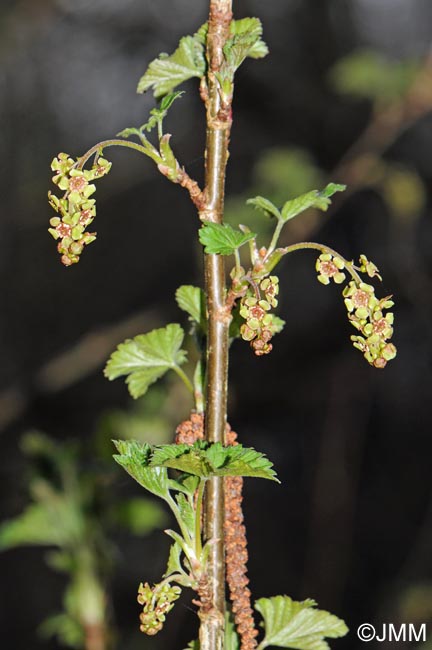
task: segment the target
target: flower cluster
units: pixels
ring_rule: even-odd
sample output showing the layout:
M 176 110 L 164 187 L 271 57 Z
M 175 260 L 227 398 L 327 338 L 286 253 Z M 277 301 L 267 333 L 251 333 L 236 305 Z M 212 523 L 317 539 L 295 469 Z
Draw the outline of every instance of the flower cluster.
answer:
M 372 365 L 378 368 L 384 368 L 388 361 L 396 357 L 396 347 L 389 340 L 393 333 L 393 313 L 389 312 L 385 315 L 383 311 L 391 308 L 394 304 L 390 296 L 380 299 L 376 298 L 374 287 L 361 281 L 356 271 L 363 273 L 372 278 L 376 277 L 381 280 L 377 267 L 362 254 L 359 260 L 359 267 L 332 253 L 322 253 L 315 264 L 319 281 L 324 284 L 328 284 L 332 278 L 338 285 L 346 279 L 342 269 L 349 270 L 355 279 L 351 280 L 342 292 L 350 321 L 360 334 L 351 337 L 354 347 L 362 351 L 367 361 Z
M 352 281 L 342 290 L 350 322 L 362 335 L 351 336 L 354 347 L 362 351 L 367 361 L 372 365 L 378 368 L 384 368 L 388 362 L 396 356 L 396 348 L 393 344 L 388 342 L 393 333 L 393 312 L 388 312 L 385 316 L 383 311 L 392 307 L 394 305 L 390 295 L 382 299 L 377 299 L 372 286 L 363 282 L 359 283 Z
M 168 583 L 164 583 L 161 585 L 156 585 L 152 588 L 148 583 L 142 584 L 139 585 L 137 601 L 143 606 L 143 611 L 140 615 L 140 622 L 141 620 L 140 630 L 146 634 L 152 636 L 158 633 L 162 628 L 165 621 L 166 614 L 173 608 L 175 602 L 179 597 L 182 589 L 178 586 L 173 586 Z
M 96 233 L 85 232 L 86 228 L 91 224 L 96 214 L 95 200 L 91 198 L 97 187 L 91 182 L 109 173 L 112 164 L 100 156 L 90 170 L 82 170 L 77 168 L 77 163 L 65 153 L 60 153 L 52 162 L 51 167 L 55 174 L 52 180 L 65 193 L 63 197 L 59 198 L 51 192 L 48 193 L 49 203 L 60 216 L 51 218 L 49 232 L 58 242 L 58 250 L 61 255 L 61 261 L 65 266 L 69 266 L 79 261 L 79 257 L 84 247 L 96 239 Z
M 276 319 L 273 314 L 269 313 L 272 307 L 276 307 L 278 302 L 276 297 L 279 291 L 279 279 L 275 276 L 269 276 L 262 280 L 259 287 L 265 298 L 262 300 L 258 288 L 257 289 L 258 298 L 249 291 L 242 299 L 240 305 L 240 315 L 247 321 L 240 327 L 240 332 L 243 339 L 250 342 L 252 348 L 257 356 L 267 354 L 272 351 L 271 337 L 281 329 L 280 323 Z

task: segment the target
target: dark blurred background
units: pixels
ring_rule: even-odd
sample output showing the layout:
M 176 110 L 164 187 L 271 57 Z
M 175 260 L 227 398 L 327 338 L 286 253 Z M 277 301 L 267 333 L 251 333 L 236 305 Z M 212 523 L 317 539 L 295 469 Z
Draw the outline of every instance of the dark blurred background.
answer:
M 285 242 L 311 238 L 329 244 L 350 259 L 365 253 L 379 266 L 384 279 L 378 295 L 394 294 L 396 359 L 383 371 L 371 368 L 349 342 L 351 331 L 338 287 L 322 287 L 315 281 L 314 256 L 307 252 L 290 257 L 281 267 L 280 315 L 288 324 L 268 357 L 255 358 L 246 343 L 232 348 L 229 420 L 244 442 L 270 455 L 283 485 L 252 480 L 246 483 L 245 514 L 249 537 L 251 586 L 256 597 L 287 593 L 298 600 L 308 596 L 345 619 L 352 633 L 333 647 L 360 648 L 355 629 L 361 623 L 430 623 L 432 619 L 431 385 L 432 161 L 432 5 L 429 0 L 242 0 L 234 3 L 237 17 L 260 16 L 271 55 L 259 62 L 248 60 L 237 74 L 227 195 L 227 218 L 233 223 L 256 222 L 257 216 L 243 200 L 260 193 L 279 202 L 330 181 L 349 183 L 349 190 L 327 214 L 309 214 L 286 228 Z M 97 242 L 84 252 L 79 266 L 63 268 L 47 230 L 51 212 L 45 197 L 51 186 L 50 160 L 62 150 L 76 156 L 127 126 L 141 125 L 154 104 L 152 95 L 136 96 L 136 84 L 149 62 L 161 51 L 172 52 L 181 36 L 193 32 L 206 19 L 207 3 L 190 0 L 2 0 L 0 11 L 0 162 L 1 168 L 0 273 L 2 311 L 0 341 L 1 512 L 4 520 L 18 516 L 29 502 L 29 458 L 23 452 L 22 436 L 31 429 L 45 433 L 60 446 L 71 440 L 84 447 L 79 473 L 91 478 L 108 454 L 96 441 L 129 434 L 166 442 L 191 409 L 186 395 L 169 378 L 165 383 L 167 398 L 152 392 L 134 405 L 122 381 L 108 383 L 101 372 L 108 356 L 122 339 L 171 322 L 187 323 L 175 305 L 174 291 L 181 284 L 201 284 L 202 263 L 196 235 L 197 219 L 185 193 L 162 177 L 149 160 L 125 150 L 106 150 L 114 169 L 98 185 Z M 160 637 L 148 640 L 137 632 L 136 588 L 140 580 L 156 581 L 163 570 L 168 544 L 156 523 L 143 538 L 113 531 L 114 564 L 109 585 L 119 648 L 183 648 L 194 635 L 194 607 L 187 598 L 177 605 Z M 64 647 L 54 640 L 42 640 L 36 631 L 43 618 L 61 610 L 66 578 L 45 565 L 45 549 L 31 545 L 0 553 L 2 647 L 20 650 Z M 193 80 L 166 120 L 175 152 L 192 176 L 203 182 L 204 115 Z M 142 493 L 122 475 L 108 501 Z

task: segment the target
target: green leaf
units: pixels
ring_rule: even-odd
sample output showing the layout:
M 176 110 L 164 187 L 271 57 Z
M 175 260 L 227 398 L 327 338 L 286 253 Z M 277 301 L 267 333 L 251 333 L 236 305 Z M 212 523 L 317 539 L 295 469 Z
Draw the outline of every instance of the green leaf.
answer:
M 240 641 L 233 618 L 232 612 L 227 610 L 225 613 L 225 637 L 224 650 L 239 650 L 240 646 Z
M 292 600 L 289 596 L 277 596 L 269 598 L 262 598 L 255 602 L 255 608 L 262 616 L 264 620 L 265 636 L 259 646 L 260 650 L 270 646 L 289 648 L 297 650 L 328 650 L 328 645 L 324 638 L 326 637 L 335 638 L 344 636 L 348 630 L 344 622 L 337 617 L 323 610 L 315 609 L 316 603 L 310 599 L 301 602 Z
M 194 396 L 195 400 L 195 405 L 197 412 L 203 412 L 205 408 L 206 380 L 205 363 L 203 359 L 199 359 L 196 364 L 193 379 Z
M 235 339 L 240 338 L 241 334 L 240 333 L 241 326 L 245 323 L 244 318 L 240 314 L 240 306 L 236 305 L 232 312 L 232 319 L 229 328 L 229 337 L 231 343 Z
M 153 466 L 158 466 L 167 467 L 203 478 L 209 478 L 212 474 L 212 469 L 206 458 L 204 450 L 200 448 L 203 443 L 199 442 L 192 446 L 184 444 L 163 445 L 156 447 L 152 456 L 151 462 Z
M 147 334 L 136 336 L 133 340 L 128 340 L 118 346 L 117 350 L 112 354 L 105 368 L 104 374 L 109 380 L 113 380 L 123 375 L 127 376 L 126 381 L 128 385 L 129 391 L 134 398 L 144 395 L 151 384 L 161 377 L 170 369 L 174 369 L 185 362 L 187 353 L 181 347 L 184 336 L 184 330 L 177 324 L 170 324 L 165 327 L 154 330 Z
M 197 489 L 199 484 L 200 480 L 198 476 L 193 476 L 189 474 L 183 474 L 176 480 L 170 479 L 170 489 L 171 489 L 183 492 L 184 494 L 193 495 Z
M 159 107 L 155 108 L 150 111 L 150 117 L 148 121 L 140 127 L 140 134 L 144 130 L 150 132 L 158 123 L 162 123 L 167 114 L 169 109 L 176 99 L 183 95 L 185 91 L 177 91 L 164 96 L 162 99 Z
M 186 36 L 181 39 L 177 48 L 172 55 L 162 54 L 156 59 L 151 62 L 147 70 L 138 83 L 137 93 L 142 93 L 153 87 L 154 97 L 158 98 L 171 92 L 177 86 L 187 80 L 194 77 L 200 78 L 205 74 L 206 68 L 204 44 L 200 32 L 192 36 Z
M 241 444 L 234 446 L 224 447 L 218 443 L 210 445 L 206 455 L 214 470 L 216 476 L 238 476 L 263 478 L 279 482 L 273 469 L 273 464 L 261 453 L 252 448 L 243 447 Z
M 204 331 L 206 328 L 206 306 L 205 293 L 201 288 L 190 285 L 182 285 L 177 290 L 175 295 L 178 306 L 190 316 L 192 320 L 200 326 Z
M 383 57 L 379 52 L 365 49 L 356 51 L 338 61 L 333 67 L 330 73 L 330 81 L 337 91 L 341 93 L 387 103 L 395 100 L 405 95 L 419 70 L 419 63 L 412 61 L 390 61 Z
M 330 183 L 322 191 L 314 190 L 286 202 L 282 208 L 281 213 L 282 220 L 286 222 L 309 208 L 314 208 L 326 211 L 331 203 L 330 197 L 337 192 L 343 191 L 347 188 L 345 185 Z
M 198 441 L 191 446 L 184 444 L 163 445 L 155 447 L 150 461 L 152 466 L 160 466 L 167 467 L 204 478 L 212 476 L 239 476 L 263 478 L 277 481 L 272 463 L 261 453 L 251 448 L 246 448 L 240 445 L 226 447 L 219 443 L 209 443 L 205 441 Z
M 164 578 L 172 574 L 177 572 L 181 573 L 183 571 L 180 559 L 182 551 L 181 546 L 175 541 L 170 548 L 169 556 L 166 570 L 163 576 Z
M 136 535 L 145 535 L 157 528 L 161 528 L 165 526 L 167 522 L 165 513 L 158 503 L 145 498 L 133 498 L 122 501 L 112 512 L 110 517 L 116 525 L 120 525 Z
M 141 138 L 141 130 L 134 127 L 128 127 L 117 133 L 117 137 L 128 138 L 132 136 L 132 135 L 136 135 Z
M 257 196 L 246 201 L 247 204 L 252 205 L 257 209 L 261 210 L 266 216 L 270 217 L 282 218 L 279 209 L 269 200 L 261 196 Z
M 149 461 L 151 450 L 151 446 L 146 443 L 140 443 L 136 441 L 127 440 L 113 442 L 119 454 L 114 455 L 114 460 L 128 472 L 139 484 L 150 492 L 164 499 L 168 498 L 169 490 L 167 471 L 164 467 L 149 467 Z
M 204 248 L 205 253 L 210 254 L 231 255 L 236 250 L 247 242 L 255 237 L 256 233 L 245 233 L 235 229 L 228 224 L 219 224 L 206 222 L 199 231 L 199 239 Z
M 45 504 L 30 504 L 24 511 L 24 512 L 15 518 L 4 522 L 0 527 L 0 550 L 26 545 L 57 545 L 65 541 L 61 530 L 57 530 L 58 521 L 51 511 L 47 508 Z
M 84 639 L 84 630 L 80 623 L 66 613 L 59 613 L 48 618 L 39 626 L 38 631 L 41 636 L 46 639 L 57 636 L 62 645 L 78 649 L 83 647 Z
M 232 21 L 230 28 L 231 36 L 228 40 L 223 49 L 226 62 L 231 74 L 242 64 L 246 57 L 250 57 L 256 59 L 264 57 L 268 54 L 268 49 L 265 43 L 261 40 L 262 30 L 261 21 L 257 18 L 246 18 L 238 20 Z
M 334 195 L 335 193 L 345 191 L 346 187 L 346 185 L 333 183 L 329 183 L 323 190 L 319 192 L 319 195 L 323 197 L 328 198 Z M 320 208 L 323 209 L 325 208 Z
M 184 523 L 186 527 L 189 531 L 194 531 L 195 521 L 195 514 L 193 508 L 188 500 L 184 494 L 180 492 L 176 495 L 175 499 L 179 508 L 181 518 Z
M 188 645 L 186 649 L 184 650 L 200 650 L 200 643 L 198 639 L 197 639 L 188 643 Z

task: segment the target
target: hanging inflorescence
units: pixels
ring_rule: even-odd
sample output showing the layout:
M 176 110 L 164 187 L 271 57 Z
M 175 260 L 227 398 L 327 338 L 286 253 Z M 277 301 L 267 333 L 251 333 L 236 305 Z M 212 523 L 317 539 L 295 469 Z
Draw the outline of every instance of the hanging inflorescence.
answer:
M 60 216 L 51 218 L 49 232 L 58 242 L 57 248 L 61 256 L 62 263 L 67 266 L 77 263 L 84 247 L 96 239 L 96 232 L 86 232 L 86 228 L 92 223 L 96 214 L 95 198 L 91 198 L 96 189 L 93 181 L 107 174 L 112 164 L 102 157 L 97 158 L 90 170 L 83 170 L 78 168 L 79 159 L 75 161 L 65 153 L 61 153 L 52 161 L 51 168 L 55 173 L 52 180 L 64 194 L 61 199 L 51 192 L 48 193 L 49 203 Z
M 392 312 L 383 313 L 394 305 L 390 295 L 380 299 L 375 296 L 375 288 L 371 285 L 363 282 L 360 276 L 356 273 L 354 277 L 344 288 L 342 292 L 350 323 L 358 330 L 360 334 L 351 336 L 354 347 L 363 352 L 365 358 L 373 367 L 384 368 L 388 362 L 396 356 L 396 347 L 388 341 L 392 337 L 394 316 Z M 316 265 L 319 281 L 324 284 L 329 284 L 331 279 L 337 284 L 342 284 L 346 278 L 344 270 L 347 266 L 346 261 L 335 255 L 324 253 L 319 256 Z M 365 255 L 360 255 L 359 266 L 350 265 L 353 269 L 370 277 L 376 277 L 381 280 L 377 267 L 367 259 Z
M 173 607 L 175 602 L 180 596 L 181 592 L 181 587 L 166 582 L 152 587 L 147 583 L 141 583 L 138 590 L 138 603 L 143 606 L 143 610 L 140 616 L 140 630 L 150 636 L 157 634 L 162 628 L 165 621 L 166 615 Z
M 279 330 L 274 314 L 270 313 L 271 307 L 275 308 L 278 304 L 277 295 L 279 291 L 279 280 L 277 276 L 272 275 L 262 280 L 259 286 L 255 285 L 254 289 L 249 289 L 240 302 L 240 316 L 245 319 L 245 323 L 241 326 L 240 331 L 241 337 L 245 340 L 250 342 L 252 348 L 257 356 L 268 354 L 272 349 L 271 339 Z

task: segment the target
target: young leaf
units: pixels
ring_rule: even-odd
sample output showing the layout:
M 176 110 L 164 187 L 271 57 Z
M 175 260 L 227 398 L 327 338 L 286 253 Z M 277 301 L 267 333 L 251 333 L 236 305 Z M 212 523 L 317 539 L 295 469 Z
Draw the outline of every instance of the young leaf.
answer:
M 206 324 L 206 311 L 205 296 L 204 292 L 201 288 L 190 285 L 182 285 L 177 290 L 175 296 L 179 307 L 187 313 L 188 313 L 192 320 L 205 330 Z
M 212 469 L 207 460 L 204 451 L 201 447 L 204 443 L 196 443 L 192 446 L 184 444 L 161 445 L 155 448 L 151 460 L 152 466 L 158 466 L 167 467 L 203 478 L 209 478 L 212 474 Z
M 186 527 L 189 531 L 194 531 L 195 519 L 194 511 L 190 503 L 183 493 L 178 493 L 175 498 L 176 501 L 179 508 L 181 518 L 184 523 Z
M 245 448 L 241 444 L 234 446 L 225 447 L 218 443 L 214 443 L 207 448 L 206 452 L 206 456 L 214 470 L 216 476 L 238 476 L 262 478 L 278 481 L 275 471 L 272 469 L 273 464 L 261 453 L 252 448 Z
M 168 498 L 169 487 L 167 471 L 164 467 L 149 467 L 149 459 L 151 452 L 151 446 L 146 443 L 140 443 L 130 440 L 124 440 L 122 441 L 113 441 L 116 448 L 119 454 L 113 456 L 115 461 L 121 466 L 143 487 L 152 493 L 164 499 Z
M 189 474 L 183 474 L 176 480 L 170 479 L 169 483 L 170 489 L 182 492 L 189 495 L 193 495 L 198 487 L 200 480 L 198 476 L 193 476 Z
M 116 134 L 118 137 L 127 138 L 131 137 L 132 135 L 136 135 L 141 138 L 141 130 L 134 127 L 128 127 Z
M 200 650 L 200 644 L 199 639 L 196 639 L 188 643 L 187 647 L 183 650 Z
M 152 87 L 156 99 L 171 92 L 176 86 L 193 77 L 201 78 L 205 74 L 206 66 L 204 51 L 204 45 L 199 32 L 193 36 L 186 36 L 181 39 L 177 48 L 174 53 L 170 55 L 162 54 L 150 63 L 148 69 L 139 81 L 137 91 L 138 93 L 142 93 Z
M 247 242 L 255 237 L 256 233 L 245 233 L 235 229 L 228 224 L 218 224 L 210 222 L 206 222 L 199 231 L 199 239 L 201 244 L 205 247 L 204 250 L 206 254 L 211 254 L 230 255 Z
M 109 380 L 113 380 L 123 375 L 127 376 L 126 382 L 132 397 L 137 398 L 145 394 L 150 385 L 165 374 L 170 369 L 174 369 L 185 362 L 187 353 L 181 347 L 184 336 L 184 330 L 177 324 L 170 324 L 165 327 L 154 330 L 147 334 L 136 336 L 133 340 L 128 340 L 118 346 L 117 350 L 112 354 L 106 366 L 104 373 Z
M 281 213 L 282 220 L 286 222 L 307 209 L 314 208 L 326 211 L 331 202 L 330 197 L 337 192 L 346 190 L 346 185 L 330 183 L 322 191 L 314 190 L 286 202 L 282 208 Z
M 269 646 L 274 646 L 299 650 L 328 650 L 329 647 L 324 637 L 336 638 L 344 636 L 348 630 L 343 620 L 323 610 L 315 609 L 316 603 L 310 599 L 301 602 L 292 600 L 289 596 L 276 596 L 269 598 L 262 598 L 255 602 L 255 608 L 262 616 L 264 620 L 265 635 L 259 646 L 259 650 L 263 649 Z
M 203 478 L 208 478 L 212 476 L 241 476 L 263 478 L 277 481 L 272 463 L 262 454 L 251 448 L 245 448 L 241 445 L 224 447 L 221 443 L 209 443 L 205 441 L 199 441 L 190 446 L 185 444 L 177 445 L 163 445 L 155 447 L 150 461 L 152 466 L 159 466 L 168 467 Z
M 279 209 L 269 200 L 261 196 L 257 196 L 246 201 L 247 204 L 252 205 L 257 209 L 261 210 L 266 216 L 270 217 L 282 218 Z
M 175 541 L 170 548 L 169 556 L 166 570 L 163 576 L 164 578 L 172 574 L 177 572 L 181 573 L 183 571 L 180 559 L 182 550 L 179 544 Z
M 240 20 L 232 21 L 230 28 L 231 35 L 224 47 L 224 55 L 228 66 L 232 75 L 243 62 L 246 57 L 250 57 L 256 59 L 264 57 L 268 54 L 268 49 L 265 43 L 261 40 L 262 30 L 262 26 L 259 18 L 245 18 Z

